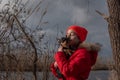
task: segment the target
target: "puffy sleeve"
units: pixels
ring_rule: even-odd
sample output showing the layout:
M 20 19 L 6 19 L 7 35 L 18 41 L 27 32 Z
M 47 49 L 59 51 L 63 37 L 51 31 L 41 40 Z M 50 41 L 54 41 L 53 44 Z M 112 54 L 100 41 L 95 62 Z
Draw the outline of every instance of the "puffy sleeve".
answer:
M 54 67 L 54 63 L 52 63 L 50 67 L 50 69 L 55 76 L 57 77 L 56 68 Z
M 98 55 L 98 51 L 90 51 L 91 64 L 92 67 L 96 62 L 97 57 Z
M 54 75 L 56 77 L 60 80 L 61 80 L 65 77 L 59 72 L 59 69 L 54 67 L 54 63 L 52 63 L 50 69 Z
M 75 53 L 74 52 L 71 59 L 66 59 L 66 57 L 64 53 L 62 52 L 57 52 L 55 56 L 55 59 L 61 72 L 64 76 L 74 76 L 72 75 L 76 76 L 77 74 L 81 75 L 78 73 L 84 73 L 86 69 L 87 70 L 89 71 L 91 67 L 90 62 L 89 56 L 85 54 L 87 54 L 87 52 L 84 48 L 83 50 L 80 50 Z

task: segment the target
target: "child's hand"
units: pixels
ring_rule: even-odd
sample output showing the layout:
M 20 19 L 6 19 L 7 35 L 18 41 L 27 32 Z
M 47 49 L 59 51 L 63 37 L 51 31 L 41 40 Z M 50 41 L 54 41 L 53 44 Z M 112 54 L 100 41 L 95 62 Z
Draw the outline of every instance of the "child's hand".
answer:
M 58 67 L 57 62 L 54 62 L 54 67 L 57 68 Z
M 63 47 L 61 45 L 58 49 L 58 51 L 63 51 Z

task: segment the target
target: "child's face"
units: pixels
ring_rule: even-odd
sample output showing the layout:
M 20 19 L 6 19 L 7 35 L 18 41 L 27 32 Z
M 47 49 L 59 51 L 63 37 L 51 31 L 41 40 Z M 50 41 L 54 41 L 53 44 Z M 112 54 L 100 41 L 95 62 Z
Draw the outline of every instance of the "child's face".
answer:
M 78 37 L 74 31 L 72 30 L 68 30 L 67 35 L 68 38 L 69 36 L 70 40 L 70 45 L 75 45 L 79 43 L 80 41 Z

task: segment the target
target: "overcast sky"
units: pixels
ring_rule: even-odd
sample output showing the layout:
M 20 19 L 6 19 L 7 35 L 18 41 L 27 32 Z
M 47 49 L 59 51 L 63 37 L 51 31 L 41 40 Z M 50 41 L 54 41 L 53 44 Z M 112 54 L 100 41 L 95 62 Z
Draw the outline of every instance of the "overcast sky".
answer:
M 60 31 L 65 32 L 65 29 L 69 26 L 73 24 L 79 25 L 84 27 L 87 28 L 89 33 L 88 32 L 87 41 L 90 42 L 98 42 L 102 44 L 103 45 L 102 50 L 100 53 L 100 55 L 105 56 L 111 55 L 111 49 L 109 37 L 107 25 L 107 22 L 99 15 L 94 11 L 97 10 L 98 10 L 103 13 L 108 14 L 107 5 L 106 0 L 44 0 L 44 1 L 41 5 L 41 6 L 43 9 L 48 6 L 47 10 L 47 14 L 44 16 L 43 21 L 48 21 L 48 24 L 44 25 L 44 30 L 49 37 L 50 39 L 55 40 L 56 36 L 59 30 Z M 28 25 L 36 26 L 37 23 L 38 25 L 40 13 L 38 13 L 34 15 L 28 20 Z M 37 3 L 41 0 L 31 0 L 31 4 L 34 8 L 34 5 L 39 4 Z M 4 0 L 5 2 L 8 0 Z M 25 1 L 27 0 L 23 0 Z
M 47 26 L 46 30 L 49 34 L 50 35 L 54 35 L 52 36 L 56 35 L 57 31 L 54 29 L 58 29 L 56 28 L 57 26 L 60 30 L 65 31 L 65 29 L 69 26 L 73 24 L 76 24 L 84 27 L 88 29 L 89 33 L 88 34 L 87 41 L 90 42 L 98 42 L 102 44 L 103 45 L 102 50 L 100 54 L 101 55 L 106 56 L 110 54 L 111 54 L 111 49 L 109 37 L 107 25 L 107 22 L 99 15 L 95 12 L 95 10 L 99 10 L 99 11 L 104 13 L 107 14 L 108 14 L 108 12 L 106 0 L 49 0 L 50 2 L 49 9 L 48 7 L 48 12 L 45 18 L 49 22 L 48 24 L 48 28 Z

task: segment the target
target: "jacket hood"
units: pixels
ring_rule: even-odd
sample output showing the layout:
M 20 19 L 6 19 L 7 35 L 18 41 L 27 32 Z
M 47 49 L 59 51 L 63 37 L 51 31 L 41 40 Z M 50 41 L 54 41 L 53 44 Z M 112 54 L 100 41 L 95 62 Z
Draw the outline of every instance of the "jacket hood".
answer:
M 100 51 L 102 46 L 100 43 L 92 43 L 84 42 L 80 44 L 78 48 L 85 48 L 89 51 Z

